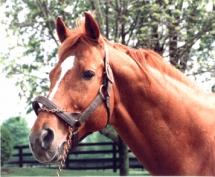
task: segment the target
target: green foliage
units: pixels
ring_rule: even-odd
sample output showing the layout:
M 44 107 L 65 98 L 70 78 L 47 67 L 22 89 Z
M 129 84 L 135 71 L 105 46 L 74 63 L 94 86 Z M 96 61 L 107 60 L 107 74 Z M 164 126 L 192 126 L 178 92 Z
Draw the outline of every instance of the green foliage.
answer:
M 7 73 L 8 77 L 14 77 L 17 81 L 17 86 L 21 88 L 20 97 L 26 98 L 29 103 L 33 96 L 41 93 L 45 94 L 44 90 L 48 90 L 48 72 L 56 61 L 55 58 L 58 45 L 58 40 L 55 34 L 55 20 L 57 16 L 62 16 L 67 21 L 70 26 L 75 24 L 75 20 L 81 13 L 89 8 L 89 4 L 83 0 L 79 1 L 68 1 L 70 0 L 60 1 L 56 0 L 50 1 L 37 1 L 11 0 L 2 4 L 5 8 L 5 17 L 0 21 L 5 25 L 9 36 L 14 36 L 13 41 L 15 41 L 15 46 L 12 46 L 4 55 L 6 60 L 1 64 L 4 65 L 4 71 Z M 17 48 L 21 48 L 21 52 L 15 52 Z M 30 107 L 28 111 L 31 111 Z
M 25 119 L 20 117 L 13 117 L 3 122 L 2 127 L 3 128 L 9 131 L 11 135 L 12 143 L 13 141 L 13 146 L 19 145 L 28 144 L 29 127 L 28 129 L 27 124 L 27 123 Z
M 98 132 L 96 132 L 86 137 L 86 141 L 89 142 L 110 142 L 110 139 L 109 139 Z
M 5 60 L 1 63 L 8 76 L 16 78 L 17 84 L 21 89 L 20 96 L 26 98 L 29 103 L 33 95 L 44 94 L 48 89 L 49 84 L 48 77 L 48 73 L 56 62 L 55 57 L 59 43 L 55 31 L 55 20 L 57 16 L 62 16 L 69 27 L 75 26 L 76 18 L 83 14 L 83 11 L 94 10 L 100 25 L 102 34 L 109 39 L 117 42 L 121 42 L 132 47 L 152 48 L 169 59 L 171 63 L 177 66 L 183 71 L 191 68 L 197 61 L 199 64 L 196 70 L 191 71 L 198 74 L 206 71 L 209 72 L 211 77 L 215 77 L 212 73 L 215 73 L 215 65 L 213 60 L 209 66 L 206 59 L 211 58 L 214 60 L 215 22 L 215 5 L 213 0 L 206 1 L 200 0 L 196 1 L 192 0 L 187 1 L 179 0 L 174 1 L 166 0 L 159 1 L 157 0 L 129 0 L 117 1 L 119 0 L 107 1 L 91 0 L 87 1 L 83 0 L 75 0 L 71 1 L 67 0 L 62 1 L 56 0 L 49 1 L 19 0 L 12 0 L 1 5 L 5 7 L 5 16 L 2 21 L 7 27 L 8 35 L 13 37 L 16 42 L 15 46 L 11 47 L 4 55 Z M 22 52 L 13 54 L 13 51 L 17 50 L 17 46 L 21 48 Z
M 3 163 L 5 162 L 9 159 L 12 154 L 13 145 L 12 136 L 8 129 L 6 127 L 2 126 L 1 127 L 1 137 L 0 135 L 1 143 L 1 165 L 5 164 Z

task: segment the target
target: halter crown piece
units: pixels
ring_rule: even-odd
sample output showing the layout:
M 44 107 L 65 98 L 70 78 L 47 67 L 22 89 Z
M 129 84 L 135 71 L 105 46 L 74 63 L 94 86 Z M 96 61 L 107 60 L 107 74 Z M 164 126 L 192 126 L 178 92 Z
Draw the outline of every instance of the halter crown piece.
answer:
M 72 137 L 71 137 L 74 141 L 72 146 L 76 146 L 78 143 L 78 129 L 82 123 L 86 121 L 95 110 L 98 106 L 104 103 L 107 111 L 108 121 L 107 119 L 107 124 L 109 123 L 110 115 L 110 93 L 111 87 L 114 81 L 113 79 L 113 75 L 112 70 L 109 64 L 109 60 L 108 53 L 106 45 L 104 48 L 105 52 L 104 62 L 103 81 L 102 85 L 100 87 L 98 94 L 88 107 L 82 112 L 80 113 L 73 112 L 69 113 L 60 108 L 53 102 L 47 98 L 43 96 L 39 96 L 34 99 L 32 103 L 33 110 L 35 111 L 36 115 L 37 115 L 42 111 L 49 112 L 53 114 L 64 121 L 69 127 L 73 129 Z M 39 105 L 41 104 L 42 106 Z

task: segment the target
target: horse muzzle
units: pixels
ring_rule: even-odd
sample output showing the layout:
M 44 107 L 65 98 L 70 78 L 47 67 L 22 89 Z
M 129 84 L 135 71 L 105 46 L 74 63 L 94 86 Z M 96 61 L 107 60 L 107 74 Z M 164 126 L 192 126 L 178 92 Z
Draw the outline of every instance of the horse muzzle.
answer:
M 46 129 L 42 129 L 40 132 L 36 133 L 31 133 L 29 137 L 29 145 L 32 152 L 35 158 L 41 163 L 55 163 L 60 161 L 63 157 L 64 150 L 64 146 L 66 142 L 66 140 L 61 142 L 62 143 L 56 142 L 55 144 L 54 136 L 54 132 L 53 130 L 49 128 L 44 128 Z

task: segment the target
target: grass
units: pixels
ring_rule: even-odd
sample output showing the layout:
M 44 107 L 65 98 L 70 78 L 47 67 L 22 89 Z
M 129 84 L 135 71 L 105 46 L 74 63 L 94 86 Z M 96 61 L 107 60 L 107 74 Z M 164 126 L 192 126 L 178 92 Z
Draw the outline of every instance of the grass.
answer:
M 2 168 L 1 171 L 1 175 L 2 177 L 21 176 L 56 176 L 57 169 L 46 168 L 32 167 L 21 168 L 15 167 L 12 167 L 8 168 Z M 119 175 L 118 171 L 117 173 L 115 173 L 111 170 L 62 170 L 62 173 L 61 171 L 60 176 L 117 176 Z M 129 176 L 145 176 L 149 174 L 146 171 L 142 170 L 133 170 L 133 169 L 129 171 Z

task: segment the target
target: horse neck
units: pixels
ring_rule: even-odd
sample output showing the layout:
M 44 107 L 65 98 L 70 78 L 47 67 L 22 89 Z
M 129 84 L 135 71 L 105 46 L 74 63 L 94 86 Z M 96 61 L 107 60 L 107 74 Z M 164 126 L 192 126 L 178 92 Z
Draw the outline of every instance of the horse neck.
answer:
M 114 85 L 115 101 L 115 105 L 112 118 L 111 123 L 123 139 L 129 146 L 146 168 L 154 174 L 166 174 L 165 170 L 169 168 L 169 175 L 174 173 L 179 174 L 188 174 L 195 168 L 193 162 L 195 160 L 201 162 L 197 154 L 200 153 L 204 153 L 205 157 L 209 157 L 208 151 L 196 148 L 195 145 L 200 146 L 205 145 L 207 138 L 204 130 L 211 131 L 211 129 L 206 121 L 200 118 L 200 113 L 198 109 L 202 109 L 201 101 L 196 98 L 199 91 L 195 90 L 192 85 L 184 83 L 180 80 L 181 76 L 177 78 L 170 77 L 168 74 L 165 75 L 155 68 L 150 65 L 141 66 L 139 62 L 136 61 L 126 54 L 115 49 L 111 48 L 110 51 L 110 64 L 113 71 L 115 81 Z M 186 164 L 189 164 L 189 171 L 186 167 Z M 211 119 L 214 128 L 215 122 Z M 213 137 L 215 134 L 213 130 Z M 213 113 L 215 113 L 213 108 Z M 208 118 L 210 117 L 208 113 Z

